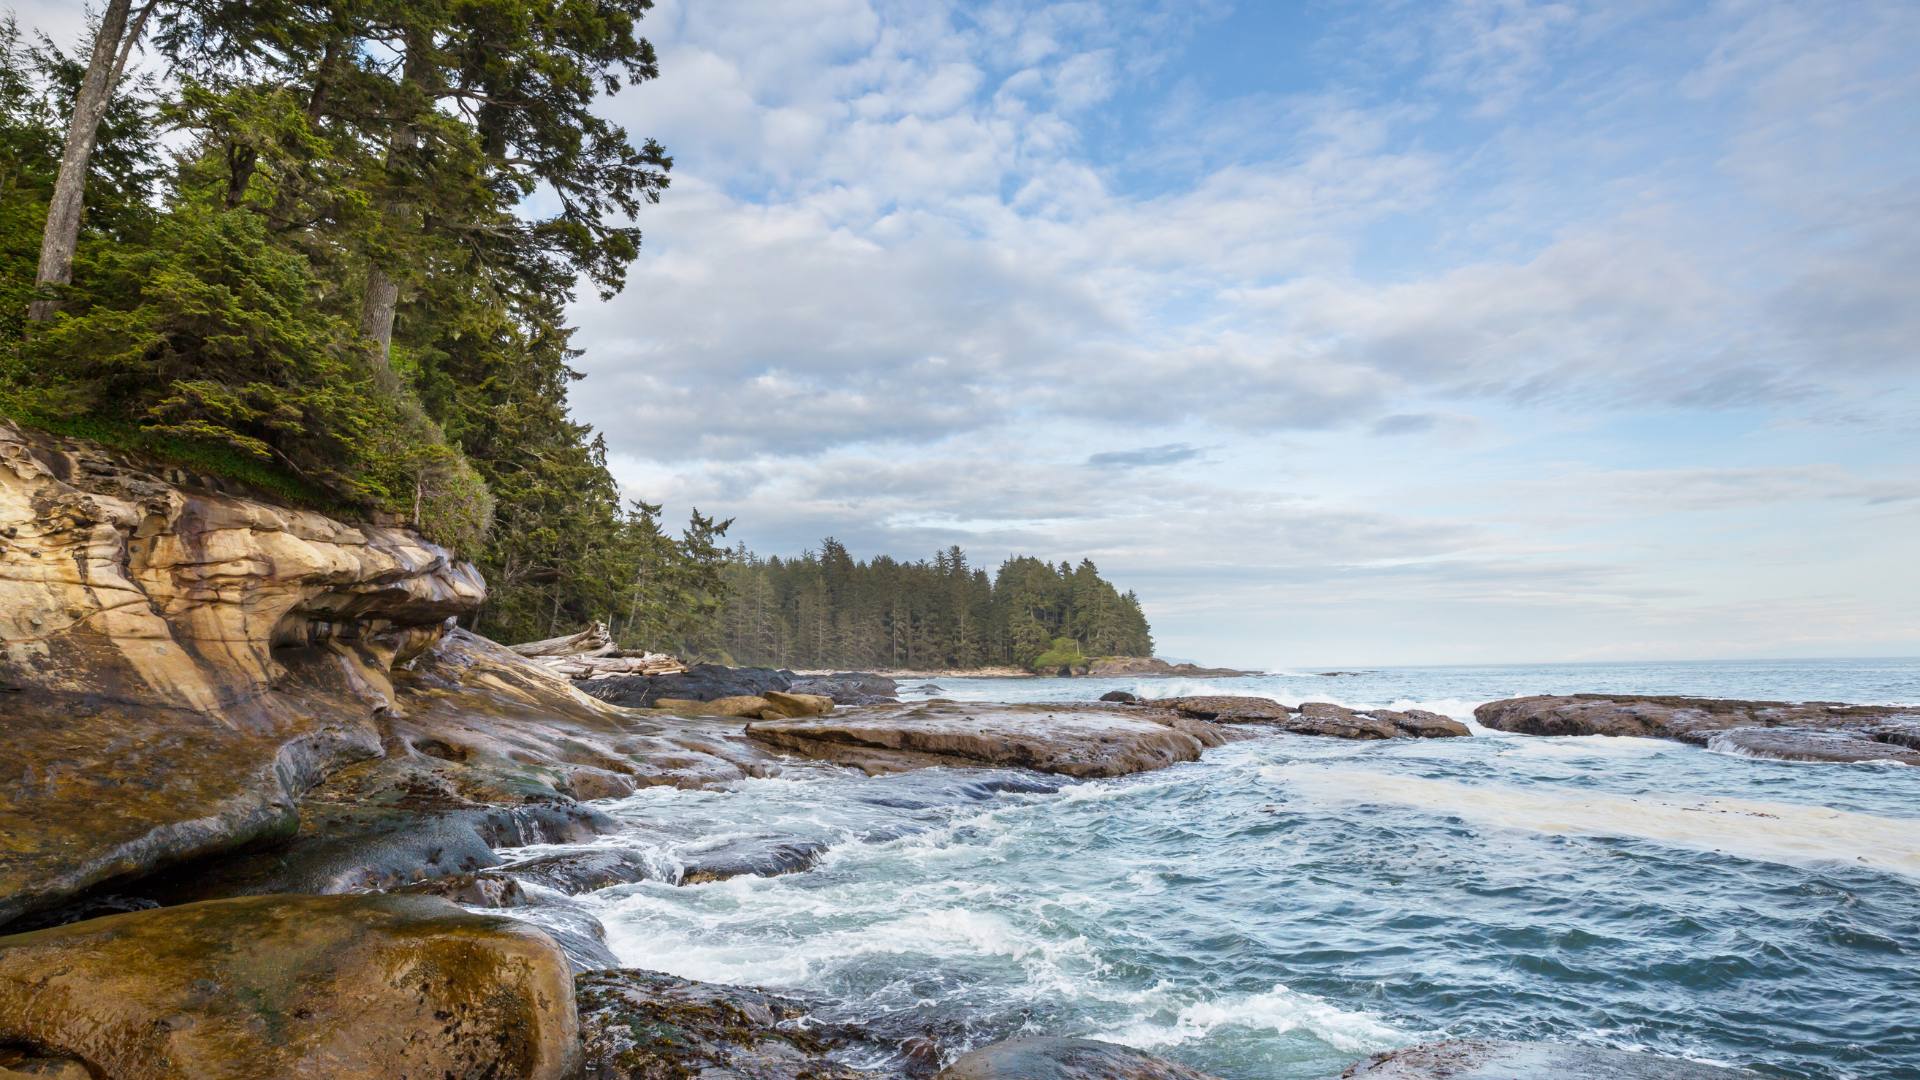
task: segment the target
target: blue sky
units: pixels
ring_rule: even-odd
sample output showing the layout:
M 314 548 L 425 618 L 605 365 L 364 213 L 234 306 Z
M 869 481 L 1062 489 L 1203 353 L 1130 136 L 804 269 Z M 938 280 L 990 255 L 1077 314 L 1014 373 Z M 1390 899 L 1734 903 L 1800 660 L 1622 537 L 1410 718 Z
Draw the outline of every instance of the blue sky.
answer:
M 1257 666 L 1920 654 L 1920 4 L 1451 1 L 1363 4 L 818 0 L 661 0 L 644 29 L 660 50 L 662 79 L 606 103 L 634 133 L 659 137 L 676 157 L 673 189 L 642 217 L 646 245 L 623 296 L 580 303 L 578 413 L 607 434 L 616 473 L 632 494 L 737 518 L 733 534 L 762 552 L 797 551 L 832 533 L 860 554 L 922 555 L 956 541 L 989 566 L 1012 551 L 1095 562 L 1142 595 L 1166 654 Z

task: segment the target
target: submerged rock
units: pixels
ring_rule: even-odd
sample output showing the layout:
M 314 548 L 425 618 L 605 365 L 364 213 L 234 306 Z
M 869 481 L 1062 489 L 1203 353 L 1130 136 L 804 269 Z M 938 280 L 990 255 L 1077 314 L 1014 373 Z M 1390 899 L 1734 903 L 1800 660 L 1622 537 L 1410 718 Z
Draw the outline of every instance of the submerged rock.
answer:
M 1083 778 L 1124 775 L 1197 759 L 1204 745 L 1218 745 L 1221 739 L 1203 729 L 1183 730 L 1146 714 L 1087 706 L 976 705 L 937 701 L 889 708 L 877 707 L 842 717 L 767 721 L 747 725 L 747 736 L 776 748 L 811 758 L 853 765 L 870 773 L 891 772 L 931 765 L 970 765 L 1019 767 Z
M 1759 1074 L 1744 1070 L 1705 1065 L 1683 1059 L 1572 1044 L 1455 1040 L 1381 1053 L 1348 1069 L 1340 1075 L 1347 1080 L 1574 1080 L 1757 1080 Z
M 756 1080 L 883 1080 L 899 1071 L 875 1072 L 851 1066 L 834 1055 L 863 1050 L 865 1057 L 883 1057 L 884 1050 L 863 1044 L 852 1031 L 812 1021 L 802 1003 L 749 989 L 699 983 L 651 972 L 616 970 L 581 974 L 576 985 L 587 1080 L 680 1080 L 691 1077 L 736 1078 Z
M 969 1052 L 937 1074 L 935 1080 L 1213 1080 L 1206 1074 L 1126 1046 L 1085 1039 L 1026 1037 L 1000 1042 Z
M 98 1075 L 123 1080 L 245 1080 L 265 1076 L 295 1080 L 380 1080 L 401 1076 L 497 1076 L 549 1080 L 570 1076 L 579 1061 L 572 978 L 561 951 L 548 936 L 517 920 L 468 913 L 438 898 L 384 895 L 248 897 L 125 914 L 0 939 L 0 1042 L 20 1042 L 83 1061 Z
M 682 855 L 683 863 L 679 884 L 699 884 L 739 877 L 771 877 L 806 871 L 817 864 L 830 846 L 823 841 L 763 837 L 729 842 L 717 847 Z
M 1487 727 L 1521 734 L 1555 736 L 1601 735 L 1664 738 L 1702 746 L 1713 745 L 1757 756 L 1791 760 L 1852 762 L 1880 760 L 1920 765 L 1920 711 L 1909 707 L 1847 705 L 1821 702 L 1798 703 L 1681 697 L 1588 694 L 1526 697 L 1491 702 L 1476 709 L 1476 718 Z

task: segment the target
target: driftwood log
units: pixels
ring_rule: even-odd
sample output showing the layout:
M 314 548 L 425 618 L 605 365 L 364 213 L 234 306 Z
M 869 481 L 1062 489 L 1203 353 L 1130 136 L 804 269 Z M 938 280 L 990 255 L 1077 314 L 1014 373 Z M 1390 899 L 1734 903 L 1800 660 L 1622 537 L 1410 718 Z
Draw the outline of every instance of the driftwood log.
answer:
M 669 654 L 622 650 L 614 643 L 608 625 L 603 622 L 595 622 L 580 633 L 509 646 L 514 651 L 552 672 L 577 680 L 616 675 L 656 675 L 673 674 L 687 670 L 686 665 Z

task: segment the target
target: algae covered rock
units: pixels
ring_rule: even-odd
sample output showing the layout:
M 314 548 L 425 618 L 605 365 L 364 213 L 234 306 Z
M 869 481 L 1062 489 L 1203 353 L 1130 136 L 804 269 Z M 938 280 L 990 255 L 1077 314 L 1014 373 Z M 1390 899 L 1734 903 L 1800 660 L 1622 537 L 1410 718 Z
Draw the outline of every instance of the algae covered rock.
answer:
M 582 974 L 577 985 L 587 1080 L 680 1080 L 691 1077 L 739 1078 L 757 1080 L 877 1080 L 898 1074 L 859 1069 L 836 1058 L 836 1053 L 857 1047 L 873 1057 L 877 1048 L 860 1046 L 857 1034 L 812 1021 L 801 1003 L 755 990 L 699 983 L 651 972 L 616 970 Z
M 1599 1080 L 1757 1080 L 1759 1074 L 1745 1070 L 1706 1065 L 1677 1058 L 1573 1044 L 1456 1040 L 1417 1046 L 1383 1053 L 1351 1067 L 1341 1074 L 1343 1080 Z
M 381 1080 L 501 1077 L 560 1080 L 578 1067 L 578 1033 L 571 974 L 558 946 L 538 929 L 507 918 L 470 914 L 436 897 L 375 895 L 245 897 L 130 913 L 0 939 L 0 1043 L 24 1044 L 83 1062 L 98 1076 L 122 1080 Z
M 1003 1041 L 968 1052 L 939 1073 L 934 1080 L 1213 1080 L 1207 1074 L 1129 1047 L 1087 1039 L 1028 1037 Z

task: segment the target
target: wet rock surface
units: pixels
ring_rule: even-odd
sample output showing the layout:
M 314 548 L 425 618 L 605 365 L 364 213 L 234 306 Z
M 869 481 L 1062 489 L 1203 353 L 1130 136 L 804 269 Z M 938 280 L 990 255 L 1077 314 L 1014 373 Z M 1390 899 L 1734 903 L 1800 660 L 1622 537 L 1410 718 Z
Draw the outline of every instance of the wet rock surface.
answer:
M 796 677 L 786 689 L 790 692 L 826 696 L 839 705 L 867 705 L 897 702 L 898 686 L 894 679 L 873 673 L 850 672 L 827 675 Z
M 829 847 L 825 841 L 769 838 L 730 841 L 715 847 L 685 853 L 679 879 L 680 884 L 699 884 L 741 877 L 772 877 L 809 870 L 818 863 Z
M 1209 1075 L 1132 1048 L 1088 1039 L 1032 1037 L 1004 1041 L 971 1051 L 937 1074 L 936 1080 L 1211 1080 Z
M 1682 1059 L 1571 1044 L 1476 1041 L 1461 1040 L 1430 1044 L 1379 1054 L 1342 1072 L 1343 1080 L 1571 1080 L 1755 1080 L 1757 1073 L 1696 1063 Z
M 1469 736 L 1470 730 L 1458 721 L 1424 710 L 1399 711 L 1380 709 L 1361 711 L 1326 702 L 1306 702 L 1296 709 L 1265 698 L 1245 696 L 1191 696 L 1150 701 L 1142 704 L 1173 711 L 1177 715 L 1228 724 L 1266 725 L 1297 734 L 1364 740 L 1381 740 L 1405 737 L 1426 738 Z
M 231 899 L 114 916 L 0 939 L 0 1042 L 22 1043 L 83 1062 L 95 1075 L 123 1080 L 242 1080 L 263 1077 L 362 1080 L 400 1076 L 505 1076 L 560 1080 L 577 1066 L 578 1049 L 572 978 L 560 950 L 548 936 L 514 919 L 471 914 L 437 898 L 409 896 L 274 897 Z
M 1702 746 L 1712 745 L 1758 756 L 1788 760 L 1844 762 L 1885 761 L 1920 764 L 1920 710 L 1896 707 L 1657 696 L 1597 695 L 1531 696 L 1491 702 L 1476 709 L 1476 719 L 1486 727 L 1527 735 L 1558 736 L 1598 735 L 1664 738 Z
M 684 672 L 658 676 L 611 676 L 584 681 L 580 685 L 584 692 L 609 703 L 629 707 L 653 707 L 660 698 L 705 702 L 731 697 L 756 697 L 771 691 L 788 690 L 796 677 L 791 671 L 767 668 L 735 668 L 717 664 L 704 663 L 695 665 Z
M 807 1006 L 794 1000 L 749 989 L 698 983 L 665 975 L 636 971 L 606 971 L 581 974 L 576 987 L 587 1080 L 678 1080 L 690 1077 L 737 1078 L 744 1080 L 881 1080 L 902 1075 L 900 1068 L 872 1072 L 848 1063 L 846 1058 L 882 1059 L 895 1056 L 844 1028 L 812 1021 Z
M 1204 745 L 1217 745 L 1221 738 L 1201 729 L 1183 730 L 1148 713 L 1087 706 L 966 705 L 937 701 L 913 705 L 862 709 L 830 718 L 765 721 L 747 725 L 748 737 L 785 752 L 855 766 L 873 774 L 933 765 L 976 765 L 1025 768 L 1083 778 L 1124 775 L 1197 759 Z
M 1199 719 L 1233 723 L 1283 720 L 1291 716 L 1294 710 L 1271 699 L 1247 696 L 1205 695 L 1150 700 L 1142 703 L 1158 708 L 1169 709 L 1181 715 Z

